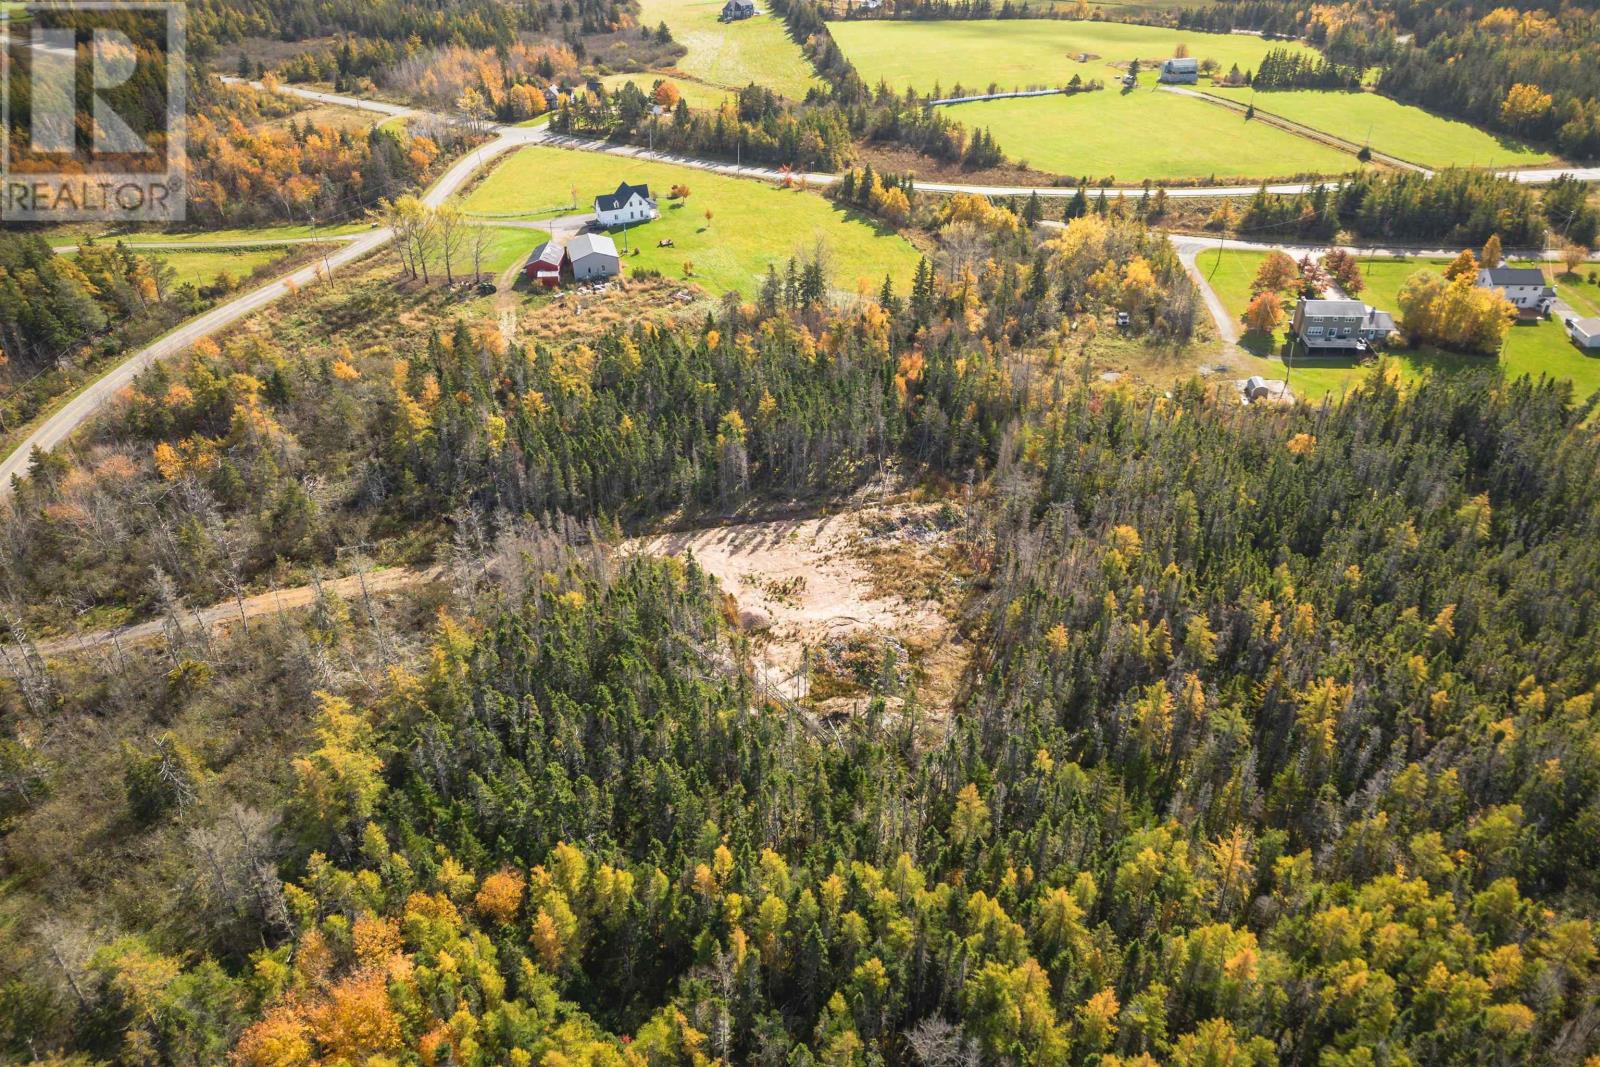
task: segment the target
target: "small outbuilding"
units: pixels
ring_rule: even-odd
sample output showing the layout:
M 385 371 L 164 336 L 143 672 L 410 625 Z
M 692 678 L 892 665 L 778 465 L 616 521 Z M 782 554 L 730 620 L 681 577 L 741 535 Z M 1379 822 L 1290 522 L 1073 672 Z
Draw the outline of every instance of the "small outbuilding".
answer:
M 722 9 L 720 19 L 726 22 L 736 21 L 753 17 L 756 12 L 754 0 L 727 0 Z
M 564 249 L 553 240 L 536 248 L 524 267 L 524 274 L 530 284 L 540 285 L 550 289 L 560 286 L 564 256 Z
M 1198 82 L 1198 61 L 1191 57 L 1177 57 L 1165 60 L 1161 66 L 1158 78 L 1161 83 L 1178 84 L 1193 84 Z
M 1565 321 L 1569 335 L 1575 344 L 1588 351 L 1600 351 L 1600 316 L 1581 318 L 1570 318 Z
M 573 238 L 566 247 L 564 271 L 577 281 L 601 280 L 620 274 L 620 257 L 614 241 L 606 235 L 585 233 Z

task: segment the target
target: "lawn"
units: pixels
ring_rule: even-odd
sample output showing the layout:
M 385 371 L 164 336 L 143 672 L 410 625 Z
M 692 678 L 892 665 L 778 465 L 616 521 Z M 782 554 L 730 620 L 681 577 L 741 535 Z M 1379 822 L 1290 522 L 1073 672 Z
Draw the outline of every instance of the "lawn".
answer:
M 243 280 L 260 267 L 273 262 L 293 252 L 294 248 L 274 247 L 248 250 L 233 249 L 197 251 L 140 250 L 137 254 L 166 263 L 176 271 L 175 284 L 193 283 L 197 286 L 212 285 L 225 272 L 236 281 Z
M 1107 64 L 1138 59 L 1146 65 L 1172 56 L 1177 44 L 1186 44 L 1197 59 L 1216 59 L 1225 73 L 1236 62 L 1242 70 L 1253 70 L 1270 48 L 1305 49 L 1294 42 L 1270 42 L 1251 35 L 1215 34 L 1119 23 L 1063 20 L 983 20 L 905 21 L 833 21 L 829 27 L 836 41 L 870 86 L 886 79 L 894 87 L 930 91 L 937 86 L 947 93 L 959 81 L 965 88 L 982 90 L 992 83 L 1006 89 L 1035 84 L 1045 86 L 1064 86 L 1074 74 L 1111 83 L 1120 75 Z M 1076 57 L 1086 53 L 1096 58 L 1080 64 Z
M 1127 181 L 1254 177 L 1289 177 L 1301 174 L 1339 174 L 1361 169 L 1354 156 L 1260 122 L 1247 122 L 1241 114 L 1214 104 L 1141 86 L 1130 93 L 1116 88 L 1085 94 L 976 102 L 946 107 L 943 112 L 972 129 L 988 128 L 1008 157 L 1048 172 L 1095 181 L 1110 176 Z
M 1252 89 L 1211 87 L 1205 91 L 1243 101 L 1253 101 L 1258 111 L 1270 113 L 1356 144 L 1370 143 L 1373 149 L 1413 163 L 1433 168 L 1457 165 L 1512 167 L 1549 162 L 1551 156 L 1530 146 L 1483 131 L 1467 123 L 1442 117 L 1374 93 L 1304 90 L 1254 93 Z
M 791 255 L 806 255 L 820 242 L 827 248 L 833 285 L 852 292 L 861 280 L 875 288 L 887 272 L 903 292 L 919 259 L 916 250 L 896 233 L 811 192 L 783 189 L 756 181 L 724 177 L 692 168 L 532 145 L 517 152 L 485 179 L 465 202 L 468 211 L 505 217 L 559 193 L 542 188 L 558 173 L 560 190 L 575 184 L 585 206 L 596 193 L 612 191 L 621 180 L 648 183 L 660 198 L 663 218 L 627 232 L 626 244 L 638 254 L 624 254 L 625 267 L 631 270 L 654 269 L 671 278 L 684 278 L 684 262 L 693 262 L 693 280 L 715 294 L 735 288 L 751 296 L 770 263 L 780 268 Z M 682 207 L 664 197 L 673 184 L 688 184 L 692 194 Z M 539 237 L 530 231 L 526 248 L 531 251 Z M 671 239 L 676 247 L 657 248 L 661 239 Z M 620 248 L 625 238 L 615 235 Z
M 675 40 L 688 49 L 676 66 L 687 78 L 735 90 L 754 82 L 795 99 L 803 99 L 810 87 L 820 84 L 798 44 L 790 39 L 782 21 L 759 4 L 756 17 L 725 24 L 717 21 L 724 0 L 641 0 L 639 24 L 653 27 L 665 21 Z
M 650 72 L 610 74 L 600 80 L 608 92 L 615 93 L 631 80 L 646 95 L 651 94 L 654 83 L 659 79 L 671 81 L 678 89 L 690 108 L 705 110 L 715 109 L 725 100 L 735 99 L 737 95 L 734 91 L 686 78 Z
M 1577 396 L 1583 398 L 1600 388 L 1600 357 L 1588 355 L 1572 344 L 1559 320 L 1512 326 L 1498 362 L 1507 378 L 1547 376 L 1572 381 Z M 1250 299 L 1250 285 L 1266 253 L 1228 249 L 1203 253 L 1196 263 L 1232 315 L 1241 316 Z M 1349 359 L 1320 357 L 1310 361 L 1296 361 L 1290 371 L 1291 388 L 1301 397 L 1314 400 L 1327 393 L 1341 394 L 1364 376 L 1367 370 Z M 1382 309 L 1396 311 L 1396 297 L 1406 278 L 1420 269 L 1442 270 L 1448 261 L 1415 259 L 1370 259 L 1362 262 L 1368 288 L 1359 296 Z M 1397 347 L 1388 351 L 1403 376 L 1411 380 L 1429 371 L 1452 372 L 1486 366 L 1489 360 L 1434 350 L 1407 351 Z M 1260 373 L 1282 378 L 1285 369 L 1280 355 L 1287 332 L 1284 328 L 1269 342 L 1246 335 L 1241 346 L 1261 359 Z

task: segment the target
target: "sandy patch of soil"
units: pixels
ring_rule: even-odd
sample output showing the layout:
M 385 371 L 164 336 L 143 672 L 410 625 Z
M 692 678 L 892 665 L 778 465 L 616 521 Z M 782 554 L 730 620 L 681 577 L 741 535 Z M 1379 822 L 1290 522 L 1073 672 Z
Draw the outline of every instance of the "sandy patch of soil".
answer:
M 916 681 L 924 708 L 947 705 L 965 660 L 948 605 L 958 599 L 932 587 L 929 573 L 948 574 L 937 558 L 948 546 L 950 535 L 939 527 L 932 509 L 896 506 L 826 517 L 772 521 L 661 535 L 630 543 L 634 550 L 671 555 L 691 555 L 738 603 L 742 624 L 752 634 L 756 664 L 770 684 L 792 699 L 807 699 L 825 712 L 856 703 L 889 662 L 900 681 Z

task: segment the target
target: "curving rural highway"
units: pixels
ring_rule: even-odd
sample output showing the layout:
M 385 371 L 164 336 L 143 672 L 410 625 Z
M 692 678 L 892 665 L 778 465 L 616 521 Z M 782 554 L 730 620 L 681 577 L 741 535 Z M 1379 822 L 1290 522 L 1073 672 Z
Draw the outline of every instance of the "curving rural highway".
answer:
M 0 465 L 0 500 L 13 492 L 14 478 L 26 473 L 35 450 L 47 452 L 57 447 L 153 363 L 178 353 L 207 336 L 280 299 L 293 289 L 315 283 L 325 261 L 321 259 L 228 301 L 183 324 L 137 352 L 90 385 L 41 423 Z M 498 128 L 495 139 L 472 151 L 453 164 L 427 191 L 422 199 L 430 206 L 438 206 L 463 187 L 483 165 L 508 150 L 536 140 L 541 131 L 517 128 Z M 386 245 L 394 235 L 387 228 L 377 228 L 346 243 L 325 258 L 326 266 L 335 271 Z

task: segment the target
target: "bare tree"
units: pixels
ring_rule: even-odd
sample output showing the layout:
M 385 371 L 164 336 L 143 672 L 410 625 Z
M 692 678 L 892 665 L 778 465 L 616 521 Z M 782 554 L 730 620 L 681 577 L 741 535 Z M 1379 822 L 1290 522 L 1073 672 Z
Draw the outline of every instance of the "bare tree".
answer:
M 453 262 L 467 236 L 465 217 L 460 207 L 454 204 L 443 204 L 433 210 L 431 216 L 447 278 L 447 285 L 453 285 Z
M 487 227 L 480 225 L 472 225 L 469 240 L 469 246 L 472 262 L 474 281 L 481 280 L 483 259 L 490 240 L 490 232 Z
M 959 1025 L 953 1025 L 937 1015 L 922 1020 L 905 1034 L 907 1042 L 923 1067 L 976 1067 L 982 1061 L 977 1043 L 969 1039 Z

